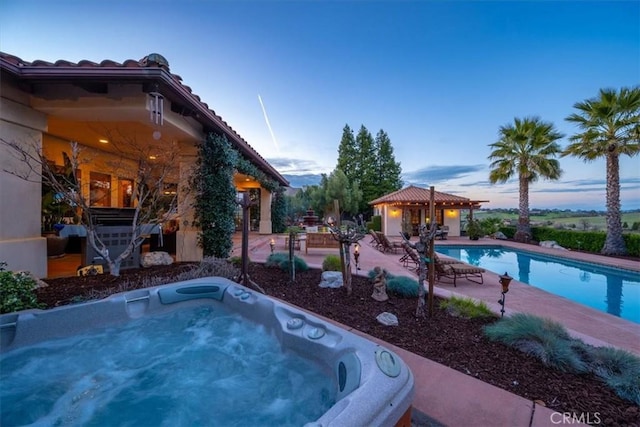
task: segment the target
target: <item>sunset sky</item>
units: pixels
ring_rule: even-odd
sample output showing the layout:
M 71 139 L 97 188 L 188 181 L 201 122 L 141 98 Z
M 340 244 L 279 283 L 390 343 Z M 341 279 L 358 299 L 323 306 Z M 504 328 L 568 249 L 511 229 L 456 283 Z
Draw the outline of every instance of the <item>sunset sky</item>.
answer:
M 598 95 L 598 89 L 640 85 L 640 1 L 322 1 L 216 1 L 212 0 L 162 1 L 67 1 L 4 0 L 0 2 L 0 50 L 29 61 L 136 60 L 156 51 L 168 59 L 172 73 L 180 75 L 187 86 L 296 186 L 318 183 L 320 173 L 330 173 L 335 167 L 343 128 L 347 123 L 356 133 L 363 124 L 374 136 L 381 128 L 388 134 L 403 171 L 403 182 L 476 199 L 490 200 L 486 208 L 518 207 L 517 179 L 501 186 L 488 184 L 490 144 L 497 140 L 499 127 L 513 122 L 514 117 L 539 116 L 568 136 L 578 132 L 574 125 L 565 121 L 575 103 Z M 586 164 L 577 158 L 561 158 L 564 175 L 559 182 L 538 181 L 530 186 L 531 208 L 605 209 L 605 161 Z M 622 209 L 640 209 L 640 158 L 621 159 Z

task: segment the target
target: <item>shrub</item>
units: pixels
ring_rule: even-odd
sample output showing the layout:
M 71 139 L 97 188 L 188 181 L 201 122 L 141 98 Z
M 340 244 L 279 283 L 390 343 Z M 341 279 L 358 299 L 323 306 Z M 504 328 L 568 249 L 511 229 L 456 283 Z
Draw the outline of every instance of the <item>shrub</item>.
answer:
M 213 257 L 205 257 L 199 264 L 188 271 L 180 275 L 179 280 L 175 280 L 177 281 L 193 279 L 201 277 L 218 276 L 233 280 L 238 277 L 240 272 L 237 266 L 232 262 L 225 259 Z M 236 258 L 241 261 L 241 257 L 233 257 Z
M 547 227 L 532 227 L 532 234 L 533 240 L 537 241 L 554 240 L 560 245 L 568 249 L 573 249 L 582 250 L 595 253 L 599 253 L 604 245 L 607 233 L 600 231 L 555 230 Z M 628 254 L 632 256 L 640 256 L 640 235 L 636 234 L 628 234 L 624 233 L 623 237 Z
M 5 270 L 6 263 L 2 262 L 0 265 L 0 312 L 1 314 L 33 308 L 44 308 L 43 304 L 38 303 L 35 291 L 36 287 L 36 282 L 34 278 L 27 273 L 23 272 L 13 272 Z
M 401 297 L 410 298 L 418 298 L 419 284 L 416 280 L 406 276 L 396 276 L 387 279 L 387 288 L 388 292 Z
M 342 268 L 341 263 L 340 257 L 336 255 L 332 254 L 330 254 L 325 257 L 322 264 L 322 270 L 325 271 L 341 271 Z
M 234 266 L 240 268 L 242 265 L 242 257 L 240 256 L 234 256 L 230 258 L 229 257 L 229 262 Z M 249 263 L 251 263 L 251 261 L 249 258 Z
M 573 341 L 564 327 L 556 322 L 532 315 L 519 313 L 507 318 L 504 318 L 497 322 L 484 328 L 485 334 L 489 339 L 507 344 L 536 357 L 546 365 L 563 371 L 576 372 L 584 372 L 586 368 L 585 364 L 573 348 Z
M 591 372 L 597 376 L 620 397 L 640 406 L 640 358 L 634 354 L 626 351 L 610 347 L 596 347 L 586 344 L 580 340 L 571 338 L 566 330 L 558 323 L 528 314 L 517 314 L 509 318 L 505 318 L 484 328 L 485 335 L 490 339 L 510 345 L 538 358 L 545 364 L 564 371 L 583 372 Z
M 269 255 L 265 263 L 265 267 L 275 267 L 279 268 L 284 271 L 289 271 L 290 269 L 289 254 L 281 252 L 277 252 Z M 309 269 L 309 268 L 305 261 L 301 258 L 294 256 L 294 263 L 296 271 L 305 271 Z
M 441 308 L 446 310 L 450 314 L 457 317 L 474 318 L 478 318 L 495 317 L 495 314 L 489 309 L 484 301 L 477 302 L 471 298 L 462 298 L 453 296 L 448 299 L 442 300 L 440 304 Z
M 590 361 L 590 369 L 621 397 L 640 405 L 640 358 L 630 352 L 610 347 L 590 347 L 591 351 L 588 354 Z
M 382 217 L 379 215 L 374 215 L 371 217 L 371 221 L 370 221 L 365 224 L 367 230 L 371 229 L 375 231 L 381 231 Z
M 400 297 L 413 298 L 418 296 L 419 284 L 416 280 L 406 276 L 395 276 L 389 273 L 386 274 L 387 284 L 386 288 L 388 292 Z M 367 275 L 370 280 L 374 279 L 376 275 L 375 270 L 370 270 Z

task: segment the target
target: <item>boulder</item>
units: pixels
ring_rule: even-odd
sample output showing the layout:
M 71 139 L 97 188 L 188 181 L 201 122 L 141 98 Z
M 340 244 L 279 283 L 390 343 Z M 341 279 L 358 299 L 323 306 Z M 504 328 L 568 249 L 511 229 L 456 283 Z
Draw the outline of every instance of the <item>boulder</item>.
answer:
M 540 243 L 539 241 L 539 246 L 547 248 L 558 249 L 563 250 L 567 250 L 567 249 L 559 245 L 558 245 L 556 241 L 541 241 Z
M 506 235 L 503 233 L 499 231 L 494 234 L 495 239 L 506 240 L 508 239 Z
M 170 265 L 174 262 L 172 257 L 169 253 L 162 251 L 154 251 L 152 252 L 147 252 L 142 254 L 140 262 L 142 267 L 146 268 L 154 266 L 163 265 Z
M 383 312 L 376 317 L 377 321 L 382 324 L 388 326 L 398 326 L 399 324 L 397 316 L 391 313 L 387 312 Z
M 331 271 L 323 271 L 321 277 L 321 281 L 319 286 L 325 288 L 340 288 L 343 284 L 343 278 L 341 272 Z

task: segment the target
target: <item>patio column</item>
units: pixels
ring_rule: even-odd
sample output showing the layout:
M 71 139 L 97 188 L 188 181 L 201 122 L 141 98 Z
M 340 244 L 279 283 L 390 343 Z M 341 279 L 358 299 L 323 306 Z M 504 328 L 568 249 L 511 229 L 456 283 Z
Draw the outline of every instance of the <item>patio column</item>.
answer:
M 181 191 L 182 188 L 187 186 L 188 181 L 191 176 L 196 165 L 197 154 L 194 148 L 185 146 L 181 147 L 181 152 L 179 162 L 179 176 L 180 176 L 178 188 L 178 213 L 180 222 L 179 229 L 176 234 L 176 261 L 201 261 L 203 258 L 202 248 L 198 245 L 198 239 L 199 229 L 191 225 L 195 218 L 195 212 L 193 206 L 193 195 Z
M 4 145 L 0 143 L 0 201 L 0 218 L 3 224 L 0 228 L 0 260 L 7 263 L 6 269 L 14 271 L 27 270 L 39 278 L 47 277 L 47 254 L 46 239 L 41 234 L 41 205 L 42 199 L 40 182 L 29 182 L 4 171 L 13 171 L 26 172 L 28 166 L 13 155 Z M 0 101 L 0 137 L 7 141 L 17 141 L 27 147 L 32 143 L 42 148 L 42 133 L 47 129 L 47 119 L 45 115 L 3 97 Z
M 272 198 L 272 193 L 264 188 L 260 188 L 260 213 L 259 234 L 272 234 L 271 208 Z

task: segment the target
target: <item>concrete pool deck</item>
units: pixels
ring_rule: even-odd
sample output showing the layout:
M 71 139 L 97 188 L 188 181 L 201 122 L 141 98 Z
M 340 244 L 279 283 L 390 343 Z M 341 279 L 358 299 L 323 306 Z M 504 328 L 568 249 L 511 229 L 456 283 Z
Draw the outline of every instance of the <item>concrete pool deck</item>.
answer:
M 415 378 L 416 388 L 413 406 L 419 413 L 426 414 L 429 420 L 425 425 L 474 426 L 492 425 L 497 426 L 557 426 L 561 418 L 557 413 L 532 401 L 513 394 L 450 368 L 368 336 L 372 339 L 393 350 L 410 366 Z M 506 314 L 524 312 L 551 319 L 563 324 L 573 336 L 593 345 L 617 347 L 640 355 L 640 325 L 582 305 L 514 280 L 506 297 Z M 555 249 L 485 238 L 474 242 L 465 237 L 436 241 L 436 252 L 438 245 L 496 245 L 609 266 L 640 272 L 640 261 L 622 259 Z M 501 307 L 497 302 L 502 293 L 497 273 L 486 271 L 483 286 L 460 278 L 455 289 L 450 282 L 435 283 L 434 294 L 444 297 L 454 295 L 482 300 L 493 310 L 498 313 Z M 361 243 L 359 263 L 363 275 L 376 266 L 383 267 L 392 274 L 416 277 L 415 273 L 403 267 L 400 261 L 401 253 L 382 253 L 369 245 L 369 237 L 365 236 Z M 269 241 L 273 237 L 276 242 L 276 251 L 285 251 L 285 236 L 254 236 L 250 240 L 249 258 L 255 262 L 264 262 L 270 253 Z M 302 251 L 296 251 L 296 255 L 304 259 L 310 267 L 320 267 L 325 256 L 331 253 L 337 253 L 337 249 L 309 249 L 307 254 Z M 234 247 L 234 255 L 240 255 L 239 240 Z M 341 326 L 355 333 L 366 335 L 345 325 Z

